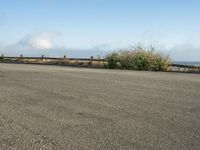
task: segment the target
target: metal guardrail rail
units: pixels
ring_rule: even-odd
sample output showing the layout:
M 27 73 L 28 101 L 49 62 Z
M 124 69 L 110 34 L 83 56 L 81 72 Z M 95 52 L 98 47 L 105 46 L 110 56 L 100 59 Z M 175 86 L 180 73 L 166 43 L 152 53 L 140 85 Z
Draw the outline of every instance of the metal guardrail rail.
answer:
M 188 65 L 174 64 L 171 64 L 172 67 L 176 67 L 189 68 L 200 68 L 200 66 L 196 66 Z
M 106 59 L 97 59 L 93 58 L 93 56 L 90 57 L 92 58 L 68 58 L 65 56 L 61 58 L 62 57 L 44 57 L 44 55 L 43 55 L 40 57 L 24 57 L 22 54 L 20 57 L 16 57 L 6 56 L 2 55 L 1 57 L 0 55 L 0 62 L 15 62 L 19 60 L 50 60 L 61 61 L 65 60 L 74 61 L 97 61 L 106 62 Z M 185 65 L 177 64 L 171 64 L 171 67 L 184 68 L 189 69 L 193 70 L 192 69 L 200 71 L 200 66 Z
M 196 73 L 200 73 L 200 66 L 185 65 L 177 64 L 171 64 L 171 68 L 170 66 L 171 70 L 171 71 L 176 72 L 185 72 Z
M 0 60 L 2 60 L 11 59 L 9 60 L 13 59 L 17 60 L 22 59 L 37 60 L 73 60 L 88 61 L 92 61 L 90 60 L 95 61 L 107 61 L 104 59 L 94 59 L 93 57 L 89 58 L 68 58 L 64 56 L 63 58 L 59 57 L 43 57 L 45 56 L 39 57 L 22 57 L 24 56 L 16 57 L 4 56 L 0 56 Z

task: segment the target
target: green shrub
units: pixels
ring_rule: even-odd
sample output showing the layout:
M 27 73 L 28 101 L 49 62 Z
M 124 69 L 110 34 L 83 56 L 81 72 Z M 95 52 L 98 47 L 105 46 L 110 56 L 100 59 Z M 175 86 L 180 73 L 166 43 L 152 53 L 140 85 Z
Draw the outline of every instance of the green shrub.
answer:
M 162 54 L 157 54 L 157 56 L 156 54 L 153 62 L 152 65 L 152 70 L 157 71 L 166 71 L 170 64 L 171 63 L 170 60 L 169 56 L 166 56 Z
M 107 61 L 107 68 L 113 69 L 115 68 L 119 68 L 133 70 L 141 70 L 160 71 L 164 71 L 168 68 L 170 63 L 170 59 L 169 56 L 167 56 L 158 52 L 156 52 L 154 47 L 150 46 L 146 47 L 139 45 L 136 46 L 130 49 L 127 49 L 116 52 L 110 53 L 112 54 L 107 55 L 106 59 Z
M 117 52 L 113 52 L 109 54 L 106 56 L 107 65 L 106 63 L 106 68 L 110 69 L 114 69 L 118 67 L 119 58 L 119 54 Z

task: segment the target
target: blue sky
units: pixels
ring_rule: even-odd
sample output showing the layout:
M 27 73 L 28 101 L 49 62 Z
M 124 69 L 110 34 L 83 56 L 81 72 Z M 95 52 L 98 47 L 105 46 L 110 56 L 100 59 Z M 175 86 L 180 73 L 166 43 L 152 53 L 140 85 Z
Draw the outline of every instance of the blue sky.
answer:
M 60 56 L 67 54 L 72 57 L 88 57 L 91 55 L 104 55 L 109 52 L 116 49 L 128 47 L 138 42 L 147 44 L 152 44 L 156 46 L 158 50 L 169 53 L 174 60 L 200 61 L 200 0 L 28 0 L 19 0 L 15 1 L 11 0 L 0 0 L 0 52 L 6 55 L 19 55 L 22 53 L 29 56 L 35 56 L 44 54 L 51 56 Z

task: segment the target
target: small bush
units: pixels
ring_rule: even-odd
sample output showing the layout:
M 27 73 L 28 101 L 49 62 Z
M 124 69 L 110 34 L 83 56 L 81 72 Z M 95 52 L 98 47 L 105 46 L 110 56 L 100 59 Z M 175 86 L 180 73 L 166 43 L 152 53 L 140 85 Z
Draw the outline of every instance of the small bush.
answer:
M 106 57 L 107 63 L 106 67 L 112 69 L 119 68 L 133 70 L 143 70 L 160 71 L 164 71 L 168 68 L 170 63 L 170 59 L 169 56 L 167 56 L 158 52 L 156 52 L 154 47 L 150 46 L 149 47 L 145 47 L 140 45 L 138 45 L 130 49 L 127 49 L 116 52 L 113 52 Z
M 114 69 L 118 67 L 117 63 L 119 62 L 119 54 L 116 52 L 112 52 L 112 53 L 107 55 L 106 57 L 107 65 L 106 63 L 106 68 L 110 69 Z

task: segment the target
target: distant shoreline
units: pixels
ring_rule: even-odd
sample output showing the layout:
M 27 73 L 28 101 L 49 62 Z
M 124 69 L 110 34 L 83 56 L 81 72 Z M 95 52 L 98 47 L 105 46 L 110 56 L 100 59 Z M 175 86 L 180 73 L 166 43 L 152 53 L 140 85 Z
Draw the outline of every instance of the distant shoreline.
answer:
M 196 66 L 200 66 L 200 61 L 174 61 L 171 63 L 176 64 L 183 65 Z

